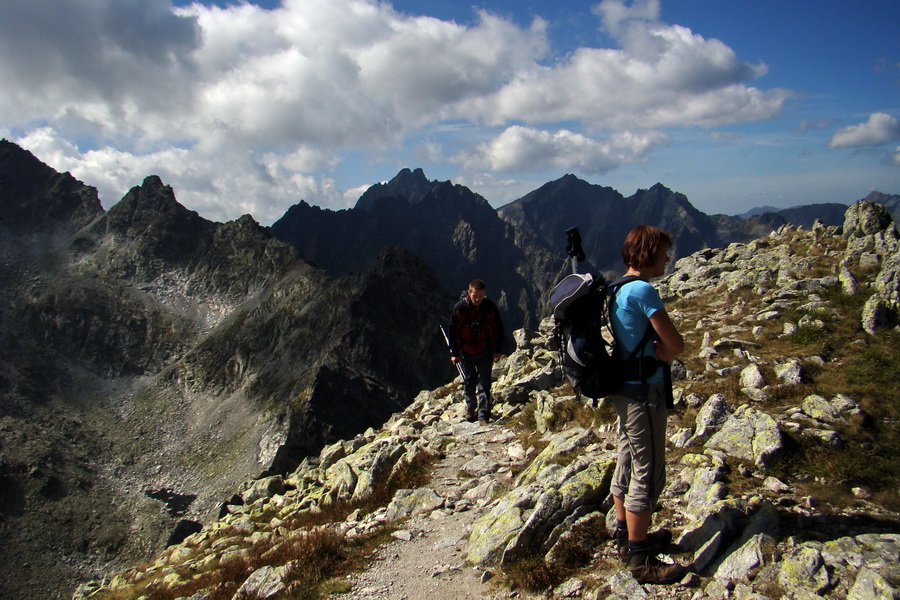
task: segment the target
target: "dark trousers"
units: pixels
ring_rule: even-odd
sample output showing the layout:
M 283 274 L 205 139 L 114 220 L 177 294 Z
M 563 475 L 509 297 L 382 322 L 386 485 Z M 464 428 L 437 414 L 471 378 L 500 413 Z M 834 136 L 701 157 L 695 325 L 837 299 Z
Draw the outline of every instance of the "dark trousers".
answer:
M 467 408 L 477 409 L 479 419 L 488 419 L 491 415 L 492 402 L 491 393 L 493 357 L 493 352 L 489 349 L 483 352 L 473 355 L 463 354 L 463 359 L 465 370 L 468 376 L 468 383 L 465 387 L 465 396 Z

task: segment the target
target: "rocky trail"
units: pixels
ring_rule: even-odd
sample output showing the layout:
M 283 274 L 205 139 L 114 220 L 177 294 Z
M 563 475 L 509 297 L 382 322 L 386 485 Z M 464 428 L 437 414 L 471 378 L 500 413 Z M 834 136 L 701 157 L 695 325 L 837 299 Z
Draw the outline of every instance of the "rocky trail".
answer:
M 328 594 L 327 600 L 445 600 L 518 598 L 524 600 L 537 600 L 548 596 L 510 588 L 497 569 L 473 566 L 466 561 L 470 534 L 475 523 L 489 513 L 497 498 L 514 485 L 516 468 L 525 458 L 525 452 L 519 442 L 519 436 L 507 427 L 507 420 L 502 419 L 487 426 L 467 422 L 454 415 L 455 423 L 444 431 L 447 445 L 445 455 L 433 466 L 430 483 L 414 492 L 418 497 L 414 514 L 392 533 L 391 540 L 377 549 L 364 569 L 345 576 L 348 592 Z M 611 586 L 627 597 L 655 598 L 673 600 L 687 600 L 695 593 L 698 576 L 689 574 L 681 583 L 669 586 L 639 586 L 624 569 L 620 569 L 611 544 L 606 540 L 597 542 L 595 559 L 607 565 L 606 574 Z M 585 597 L 581 579 L 575 578 L 557 588 L 554 597 Z
M 434 465 L 430 483 L 422 490 L 434 492 L 436 508 L 413 516 L 394 532 L 390 542 L 380 547 L 365 570 L 348 575 L 347 580 L 352 589 L 346 593 L 329 595 L 329 600 L 459 600 L 469 598 L 508 598 L 511 593 L 493 585 L 494 571 L 465 565 L 466 537 L 477 518 L 483 515 L 495 489 L 508 487 L 513 477 L 509 444 L 517 437 L 501 426 L 493 424 L 487 426 L 460 421 L 447 432 L 448 444 L 445 456 Z M 517 598 L 538 598 L 519 592 L 513 592 Z

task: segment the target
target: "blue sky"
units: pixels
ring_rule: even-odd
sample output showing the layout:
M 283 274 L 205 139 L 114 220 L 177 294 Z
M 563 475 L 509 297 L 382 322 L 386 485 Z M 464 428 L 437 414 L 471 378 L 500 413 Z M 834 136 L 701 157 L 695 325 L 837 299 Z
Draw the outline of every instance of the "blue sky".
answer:
M 816 202 L 853 202 L 873 191 L 900 194 L 900 3 L 896 0 L 833 1 L 623 0 L 582 1 L 496 0 L 473 4 L 451 0 L 283 0 L 252 3 L 149 0 L 0 0 L 0 136 L 15 141 L 58 170 L 67 170 L 98 190 L 107 209 L 147 175 L 159 174 L 183 204 L 212 220 L 227 221 L 248 213 L 268 225 L 301 199 L 330 209 L 350 208 L 368 185 L 392 178 L 402 167 L 422 167 L 428 177 L 466 185 L 499 207 L 568 172 L 629 195 L 658 182 L 682 193 L 703 212 L 737 214 L 760 205 L 783 207 Z

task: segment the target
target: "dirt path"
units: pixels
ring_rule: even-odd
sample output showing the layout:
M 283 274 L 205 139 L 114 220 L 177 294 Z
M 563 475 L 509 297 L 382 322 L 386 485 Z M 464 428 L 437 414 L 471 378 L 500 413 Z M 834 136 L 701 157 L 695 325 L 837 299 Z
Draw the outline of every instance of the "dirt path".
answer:
M 394 535 L 394 539 L 381 547 L 367 569 L 347 576 L 352 589 L 349 593 L 329 595 L 331 600 L 460 600 L 468 598 L 509 598 L 509 591 L 492 584 L 493 572 L 465 565 L 467 537 L 475 520 L 486 511 L 496 486 L 508 487 L 513 477 L 510 467 L 513 461 L 508 450 L 515 439 L 515 435 L 496 425 L 481 426 L 476 423 L 453 423 L 447 432 L 445 457 L 436 464 L 429 487 L 445 500 L 445 507 L 408 519 Z M 536 598 L 520 592 L 514 597 L 526 600 Z

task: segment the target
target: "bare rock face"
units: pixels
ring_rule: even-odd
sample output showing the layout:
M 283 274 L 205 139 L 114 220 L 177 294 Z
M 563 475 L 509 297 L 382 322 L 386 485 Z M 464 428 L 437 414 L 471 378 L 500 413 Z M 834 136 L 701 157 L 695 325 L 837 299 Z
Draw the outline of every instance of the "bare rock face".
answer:
M 872 294 L 865 305 L 862 316 L 862 325 L 864 330 L 871 334 L 880 329 L 894 327 L 900 324 L 900 246 L 900 238 L 890 213 L 883 205 L 865 199 L 847 209 L 843 232 L 848 241 L 848 253 L 856 256 L 858 260 L 865 260 L 873 264 L 880 264 L 881 268 L 874 282 Z
M 843 228 L 843 234 L 845 238 L 864 238 L 877 235 L 893 225 L 893 219 L 885 207 L 872 201 L 864 200 L 854 204 L 846 210 Z
M 6 140 L 0 140 L 0 230 L 4 239 L 13 234 L 52 233 L 58 231 L 73 233 L 103 213 L 96 189 L 78 181 L 68 173 L 58 173 L 38 160 L 29 152 Z

